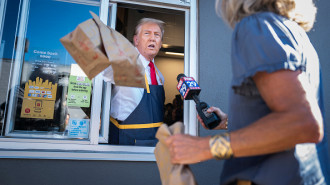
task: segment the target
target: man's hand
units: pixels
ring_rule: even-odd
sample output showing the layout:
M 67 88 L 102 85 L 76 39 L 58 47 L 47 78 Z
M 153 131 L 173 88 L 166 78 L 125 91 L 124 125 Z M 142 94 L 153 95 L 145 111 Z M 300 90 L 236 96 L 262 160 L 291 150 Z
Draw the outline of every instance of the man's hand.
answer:
M 210 137 L 199 137 L 187 135 L 179 134 L 171 136 L 166 140 L 166 144 L 168 147 L 170 152 L 171 158 L 171 162 L 175 164 L 191 164 L 196 163 L 207 160 L 212 159 L 213 157 L 210 151 L 209 142 Z
M 215 107 L 210 107 L 207 111 L 208 113 L 215 112 L 215 114 L 216 114 L 220 117 L 221 121 L 221 122 L 218 126 L 213 129 L 213 130 L 226 129 L 227 129 L 228 123 L 228 115 L 221 111 L 219 108 Z M 206 129 L 208 129 L 205 125 L 203 121 L 199 115 L 197 113 L 197 117 L 202 126 Z

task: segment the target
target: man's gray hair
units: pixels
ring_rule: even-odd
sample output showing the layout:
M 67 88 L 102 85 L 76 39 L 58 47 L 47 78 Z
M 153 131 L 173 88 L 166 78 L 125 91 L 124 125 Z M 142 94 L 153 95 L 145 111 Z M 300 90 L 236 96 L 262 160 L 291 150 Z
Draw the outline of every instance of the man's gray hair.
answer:
M 135 35 L 139 35 L 137 34 L 142 30 L 140 30 L 142 25 L 143 25 L 147 23 L 153 23 L 158 25 L 161 31 L 161 35 L 162 33 L 161 38 L 163 39 L 164 32 L 164 28 L 165 24 L 163 21 L 157 19 L 149 18 L 142 18 L 138 23 L 135 29 Z

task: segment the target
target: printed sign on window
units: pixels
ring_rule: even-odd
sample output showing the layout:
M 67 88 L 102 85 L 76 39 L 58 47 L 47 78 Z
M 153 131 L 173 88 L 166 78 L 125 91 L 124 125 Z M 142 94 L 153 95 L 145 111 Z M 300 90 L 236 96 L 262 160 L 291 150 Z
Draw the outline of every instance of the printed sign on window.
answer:
M 35 82 L 30 80 L 25 85 L 24 95 L 21 112 L 21 117 L 24 118 L 36 118 L 49 119 L 53 119 L 54 113 L 54 108 L 56 96 L 57 87 L 57 83 L 53 84 L 47 80 L 44 83 L 42 78 L 37 77 Z
M 71 75 L 69 79 L 68 93 L 67 100 L 68 106 L 85 107 L 89 107 L 90 105 L 91 85 L 91 79 L 90 81 L 87 77 L 81 76 L 75 76 Z
M 69 122 L 69 131 L 68 136 L 74 138 L 88 138 L 89 124 L 90 120 L 88 119 L 70 119 Z

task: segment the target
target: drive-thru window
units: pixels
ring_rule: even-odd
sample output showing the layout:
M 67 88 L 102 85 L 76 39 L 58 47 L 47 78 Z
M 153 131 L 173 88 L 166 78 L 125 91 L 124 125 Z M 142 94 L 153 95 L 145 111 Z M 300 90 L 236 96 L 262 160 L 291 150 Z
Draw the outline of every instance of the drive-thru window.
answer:
M 93 79 L 89 80 L 68 52 L 64 48 L 59 39 L 75 29 L 78 24 L 92 18 L 89 11 L 93 12 L 99 16 L 101 20 L 110 27 L 115 29 L 132 42 L 134 29 L 138 20 L 145 17 L 160 19 L 166 23 L 162 48 L 155 60 L 158 67 L 165 77 L 166 82 L 164 86 L 166 97 L 165 104 L 171 104 L 179 93 L 176 89 L 177 76 L 180 72 L 197 79 L 197 17 L 196 0 L 150 0 L 144 1 L 118 0 L 5 0 L 0 2 L 0 36 L 1 40 L 0 51 L 0 109 L 0 157 L 15 158 L 42 158 L 131 160 L 141 160 L 150 161 L 155 160 L 153 156 L 153 147 L 144 147 L 114 146 L 108 144 L 110 103 L 111 95 L 111 84 L 104 81 L 101 73 Z M 197 135 L 197 124 L 195 108 L 193 102 L 184 101 L 183 111 L 182 115 L 186 133 Z

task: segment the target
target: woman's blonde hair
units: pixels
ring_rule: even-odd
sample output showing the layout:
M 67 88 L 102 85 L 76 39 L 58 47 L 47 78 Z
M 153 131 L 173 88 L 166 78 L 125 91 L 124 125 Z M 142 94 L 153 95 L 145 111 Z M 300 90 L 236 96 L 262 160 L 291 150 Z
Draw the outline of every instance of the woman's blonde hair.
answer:
M 312 0 L 221 0 L 216 0 L 216 10 L 217 14 L 223 18 L 233 29 L 236 24 L 245 17 L 258 12 L 263 12 L 267 11 L 275 13 L 283 16 L 289 19 L 298 23 L 304 30 L 309 31 L 313 26 L 315 20 L 316 12 L 316 8 Z

